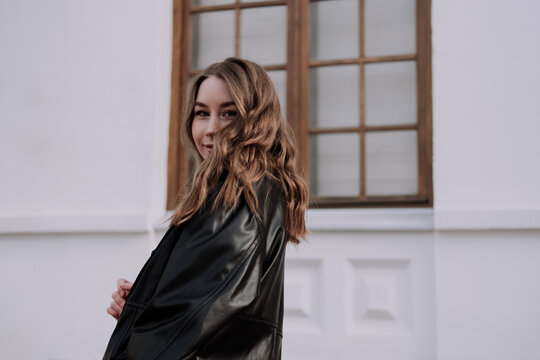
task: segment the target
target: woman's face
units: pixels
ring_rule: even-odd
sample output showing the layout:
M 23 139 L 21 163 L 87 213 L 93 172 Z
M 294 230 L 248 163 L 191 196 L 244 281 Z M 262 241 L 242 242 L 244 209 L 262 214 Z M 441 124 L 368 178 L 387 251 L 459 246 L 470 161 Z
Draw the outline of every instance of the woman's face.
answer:
M 214 134 L 220 129 L 235 119 L 238 112 L 236 106 L 224 81 L 216 76 L 210 76 L 201 83 L 196 100 L 194 108 L 194 113 L 192 125 L 192 136 L 198 151 L 202 158 L 205 160 L 213 149 L 214 141 Z

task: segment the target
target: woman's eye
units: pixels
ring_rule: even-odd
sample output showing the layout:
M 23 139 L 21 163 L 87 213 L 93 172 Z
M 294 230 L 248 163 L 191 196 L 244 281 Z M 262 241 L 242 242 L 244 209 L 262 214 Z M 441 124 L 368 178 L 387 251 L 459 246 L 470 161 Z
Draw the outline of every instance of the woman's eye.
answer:
M 237 116 L 237 112 L 233 110 L 226 110 L 222 115 L 223 118 L 227 119 L 231 119 Z
M 200 117 L 208 117 L 209 115 L 209 113 L 205 111 L 201 110 L 197 111 L 195 111 L 195 116 Z

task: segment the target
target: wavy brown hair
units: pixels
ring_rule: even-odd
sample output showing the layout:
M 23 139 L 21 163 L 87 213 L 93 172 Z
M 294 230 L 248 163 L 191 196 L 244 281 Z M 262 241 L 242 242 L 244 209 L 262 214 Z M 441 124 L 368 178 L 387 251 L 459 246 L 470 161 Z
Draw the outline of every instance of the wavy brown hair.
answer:
M 258 203 L 253 185 L 266 174 L 280 183 L 286 206 L 285 225 L 288 235 L 288 241 L 298 244 L 305 236 L 306 230 L 304 216 L 308 199 L 307 185 L 297 168 L 297 158 L 292 129 L 285 122 L 281 114 L 280 105 L 274 86 L 265 71 L 258 65 L 250 61 L 237 58 L 229 58 L 222 62 L 211 65 L 203 72 L 193 78 L 188 87 L 182 117 L 182 138 L 184 145 L 188 147 L 192 158 L 198 167 L 189 184 L 172 218 L 171 224 L 180 224 L 192 218 L 202 206 L 219 179 L 224 175 L 225 179 L 212 205 L 215 210 L 218 206 L 235 207 L 243 194 L 251 212 L 257 216 Z M 214 149 L 204 161 L 198 152 L 192 134 L 192 124 L 194 117 L 194 106 L 201 83 L 212 75 L 224 81 L 230 92 L 238 111 L 238 117 L 217 132 L 214 137 Z

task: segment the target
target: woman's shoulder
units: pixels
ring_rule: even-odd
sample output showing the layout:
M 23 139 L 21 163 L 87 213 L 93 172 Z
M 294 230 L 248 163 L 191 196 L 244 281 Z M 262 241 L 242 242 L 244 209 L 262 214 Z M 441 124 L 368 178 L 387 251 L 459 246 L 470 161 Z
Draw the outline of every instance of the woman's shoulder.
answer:
M 260 218 L 264 224 L 275 223 L 283 224 L 285 217 L 285 199 L 282 185 L 279 180 L 269 175 L 265 175 L 254 184 L 254 188 L 256 193 Z
M 254 188 L 258 198 L 258 200 L 268 200 L 268 197 L 270 197 L 281 200 L 283 199 L 283 192 L 282 185 L 279 180 L 272 176 L 267 174 L 254 183 Z
M 256 206 L 260 215 L 270 212 L 278 217 L 280 212 L 284 212 L 285 199 L 282 185 L 279 180 L 273 176 L 266 174 L 251 184 L 253 188 L 256 199 Z M 200 212 L 208 215 L 212 214 L 222 216 L 222 212 L 229 213 L 232 211 L 235 215 L 247 214 L 251 214 L 251 209 L 246 198 L 246 193 L 241 194 L 238 202 L 233 207 L 223 206 L 213 206 L 216 198 L 223 189 L 226 176 L 221 176 L 218 182 L 211 192 Z

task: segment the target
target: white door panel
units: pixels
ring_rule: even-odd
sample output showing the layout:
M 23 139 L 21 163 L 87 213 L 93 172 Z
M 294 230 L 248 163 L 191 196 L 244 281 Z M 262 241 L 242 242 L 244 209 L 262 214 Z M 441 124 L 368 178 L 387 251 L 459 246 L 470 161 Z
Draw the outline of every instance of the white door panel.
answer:
M 433 242 L 432 232 L 378 232 L 364 233 L 319 232 L 310 234 L 308 242 L 296 248 L 289 246 L 286 261 L 284 338 L 283 359 L 288 360 L 369 359 L 430 360 L 435 358 L 434 309 Z

